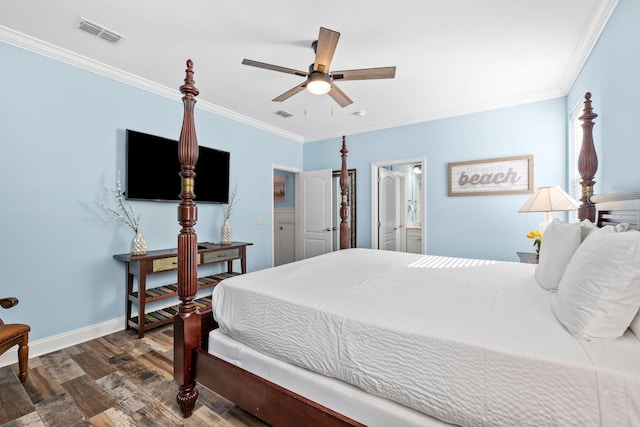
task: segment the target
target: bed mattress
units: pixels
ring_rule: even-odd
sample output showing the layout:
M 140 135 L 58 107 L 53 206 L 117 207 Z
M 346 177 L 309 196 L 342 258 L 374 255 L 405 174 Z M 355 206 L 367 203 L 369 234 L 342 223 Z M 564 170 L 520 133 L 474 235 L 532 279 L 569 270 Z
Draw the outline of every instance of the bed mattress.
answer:
M 373 427 L 438 427 L 451 426 L 449 424 L 426 415 L 408 407 L 381 397 L 373 395 L 343 381 L 325 376 L 263 354 L 231 338 L 216 328 L 209 335 L 209 352 L 218 357 L 322 405 L 365 425 Z
M 570 425 L 593 426 L 640 425 L 640 343 L 630 331 L 615 342 L 597 343 L 576 340 L 556 320 L 549 306 L 550 293 L 539 287 L 534 278 L 535 265 L 492 261 L 471 260 L 362 249 L 349 249 L 225 280 L 215 288 L 213 298 L 214 315 L 223 334 L 265 355 L 350 384 L 369 393 L 395 402 L 449 423 L 465 426 L 501 425 L 510 426 Z

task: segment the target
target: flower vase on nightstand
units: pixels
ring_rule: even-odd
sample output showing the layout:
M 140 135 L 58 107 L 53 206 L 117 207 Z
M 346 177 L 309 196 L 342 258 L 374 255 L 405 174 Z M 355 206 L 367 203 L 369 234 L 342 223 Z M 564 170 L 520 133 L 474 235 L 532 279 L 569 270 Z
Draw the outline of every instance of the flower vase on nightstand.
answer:
M 221 239 L 220 241 L 221 245 L 229 245 L 232 243 L 231 236 L 231 229 L 230 224 L 228 219 L 225 219 L 222 228 L 221 235 Z
M 145 241 L 141 232 L 137 232 L 137 233 L 133 240 L 132 239 L 131 247 L 131 251 L 132 255 L 145 255 L 147 251 L 147 242 Z

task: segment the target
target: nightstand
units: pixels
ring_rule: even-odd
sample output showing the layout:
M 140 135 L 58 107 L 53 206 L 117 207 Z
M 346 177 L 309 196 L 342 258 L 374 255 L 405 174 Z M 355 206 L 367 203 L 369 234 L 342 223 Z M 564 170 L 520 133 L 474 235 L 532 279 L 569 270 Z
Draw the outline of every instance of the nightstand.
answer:
M 517 254 L 519 258 L 521 263 L 523 263 L 538 264 L 539 258 L 538 254 L 536 253 L 522 252 L 517 252 Z

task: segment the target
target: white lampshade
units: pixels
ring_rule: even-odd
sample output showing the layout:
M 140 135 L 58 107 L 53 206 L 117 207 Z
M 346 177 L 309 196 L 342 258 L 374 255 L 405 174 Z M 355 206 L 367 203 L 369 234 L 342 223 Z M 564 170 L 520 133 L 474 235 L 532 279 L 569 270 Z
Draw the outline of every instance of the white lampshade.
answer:
M 550 186 L 548 187 L 539 187 L 536 191 L 519 210 L 519 212 L 545 212 L 545 222 L 540 225 L 542 231 L 549 224 L 550 220 L 549 212 L 554 211 L 563 211 L 576 210 L 580 206 L 579 202 L 574 199 L 558 186 Z

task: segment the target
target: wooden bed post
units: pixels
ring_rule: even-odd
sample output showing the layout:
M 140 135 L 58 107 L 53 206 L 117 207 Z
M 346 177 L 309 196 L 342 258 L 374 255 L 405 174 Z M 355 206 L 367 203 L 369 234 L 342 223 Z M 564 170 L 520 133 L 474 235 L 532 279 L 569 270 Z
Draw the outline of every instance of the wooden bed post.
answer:
M 583 129 L 583 139 L 581 148 L 578 159 L 578 170 L 581 177 L 582 194 L 580 200 L 582 203 L 578 210 L 578 215 L 580 219 L 588 219 L 593 222 L 595 219 L 596 210 L 595 205 L 590 199 L 593 194 L 593 187 L 595 183 L 593 179 L 598 167 L 598 160 L 593 140 L 593 135 L 592 130 L 594 125 L 593 121 L 598 115 L 594 113 L 591 104 L 591 93 L 587 92 L 585 95 L 583 114 L 578 118 L 583 121 L 582 127 Z
M 177 314 L 174 318 L 174 377 L 179 387 L 177 402 L 186 418 L 191 415 L 198 396 L 191 361 L 194 349 L 200 347 L 201 337 L 200 322 L 197 315 L 197 307 L 194 301 L 197 283 L 197 236 L 193 227 L 197 220 L 197 207 L 195 203 L 194 185 L 195 169 L 199 153 L 193 114 L 197 96 L 199 92 L 193 82 L 193 63 L 189 58 L 187 62 L 186 76 L 180 90 L 183 95 L 184 112 L 182 128 L 178 144 L 178 155 L 181 166 L 181 184 L 180 203 L 178 207 L 178 222 L 182 226 L 178 238 L 178 293 L 180 300 Z
M 349 179 L 347 167 L 347 160 L 346 160 L 348 151 L 346 147 L 346 139 L 343 134 L 342 141 L 342 147 L 340 151 L 342 160 L 340 177 L 341 197 L 341 203 L 340 216 L 341 220 L 340 227 L 340 250 L 350 248 L 349 229 L 347 220 L 349 213 L 348 209 L 347 198 L 349 183 Z

